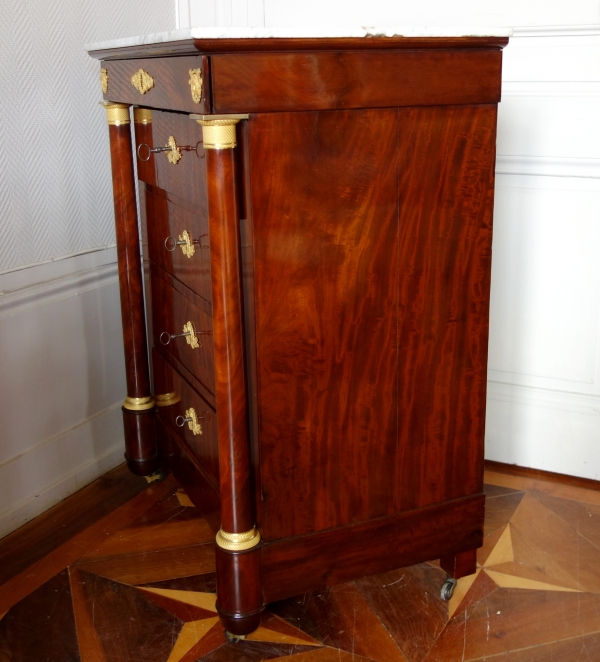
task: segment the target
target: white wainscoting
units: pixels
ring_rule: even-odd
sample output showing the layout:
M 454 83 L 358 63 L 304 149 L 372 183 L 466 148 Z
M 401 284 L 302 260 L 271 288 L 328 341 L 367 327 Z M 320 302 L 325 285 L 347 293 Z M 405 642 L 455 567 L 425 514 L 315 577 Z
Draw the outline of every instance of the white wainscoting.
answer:
M 2 378 L 0 382 L 0 483 L 3 489 L 0 504 L 0 538 L 123 461 L 124 444 L 120 407 L 125 394 L 125 377 L 115 247 L 98 250 L 0 275 L 0 354 L 2 358 Z
M 505 53 L 503 70 L 503 95 L 499 113 L 497 174 L 491 308 L 486 458 L 494 460 L 600 480 L 600 134 L 597 128 L 600 111 L 600 25 L 517 29 Z

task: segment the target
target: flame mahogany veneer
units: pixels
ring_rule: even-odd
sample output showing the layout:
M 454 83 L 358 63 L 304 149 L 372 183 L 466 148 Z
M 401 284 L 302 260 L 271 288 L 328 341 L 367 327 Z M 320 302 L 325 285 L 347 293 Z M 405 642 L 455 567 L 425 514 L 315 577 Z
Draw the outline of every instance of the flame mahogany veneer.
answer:
M 475 572 L 475 550 L 483 543 L 483 455 L 497 102 L 500 97 L 501 50 L 508 40 L 495 38 L 370 40 L 217 40 L 98 52 L 110 74 L 106 100 L 139 104 L 152 109 L 152 123 L 135 125 L 137 144 L 164 145 L 172 134 L 180 145 L 198 146 L 173 166 L 161 152 L 138 164 L 139 195 L 150 263 L 146 280 L 155 397 L 174 392 L 176 400 L 144 418 L 151 451 L 175 474 L 215 530 L 241 533 L 257 526 L 261 544 L 239 553 L 217 547 L 218 609 L 227 631 L 246 635 L 256 627 L 265 603 L 326 585 L 436 558 L 453 578 Z M 236 149 L 204 150 L 201 127 L 184 112 L 250 113 L 238 126 Z M 176 333 L 189 316 L 213 336 L 199 336 L 204 348 L 192 349 L 182 337 L 166 348 L 158 340 L 163 329 Z M 193 257 L 165 250 L 164 240 L 185 230 L 201 241 Z M 123 315 L 136 321 L 124 338 L 138 349 L 145 329 L 138 323 L 144 306 L 134 299 L 123 304 Z M 201 436 L 177 426 L 174 420 L 192 405 L 209 416 Z M 141 97 L 127 81 L 139 66 L 151 68 L 156 87 Z M 186 69 L 201 68 L 206 88 L 198 107 L 190 100 Z M 114 195 L 132 197 L 120 181 Z

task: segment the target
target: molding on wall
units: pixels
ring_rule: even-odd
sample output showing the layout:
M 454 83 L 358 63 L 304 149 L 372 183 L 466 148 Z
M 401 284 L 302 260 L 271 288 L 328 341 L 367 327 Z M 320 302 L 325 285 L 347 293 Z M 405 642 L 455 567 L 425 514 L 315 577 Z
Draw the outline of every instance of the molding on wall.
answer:
M 54 258 L 33 263 L 14 267 L 1 271 L 0 272 L 0 277 L 12 273 L 47 265 L 70 260 L 77 257 L 86 256 L 93 253 L 97 253 L 111 249 L 116 249 L 116 243 L 105 245 L 97 246 L 65 255 L 62 255 Z
M 512 27 L 513 31 L 513 38 L 526 37 L 561 37 L 584 36 L 593 36 L 600 35 L 600 24 L 589 24 L 587 25 L 570 25 L 548 26 L 522 26 Z
M 176 14 L 176 23 L 175 25 L 176 29 L 182 29 L 191 27 L 190 15 L 190 7 L 189 0 L 175 0 Z
M 600 395 L 590 395 L 523 386 L 514 384 L 509 384 L 488 380 L 487 399 L 523 405 L 539 407 L 591 415 L 600 415 Z
M 76 431 L 83 426 L 90 425 L 98 419 L 108 414 L 122 405 L 121 401 L 110 406 L 88 417 L 67 429 L 63 430 L 56 434 L 51 436 L 28 448 L 23 452 L 13 456 L 1 462 L 0 463 L 0 472 L 12 463 L 17 462 L 28 455 L 39 451 L 45 447 L 54 443 L 64 437 L 73 433 L 77 433 Z
M 549 482 L 567 485 L 578 488 L 589 489 L 600 491 L 600 481 L 596 479 L 583 478 L 562 473 L 556 472 L 545 471 L 528 467 L 524 467 L 514 464 L 509 464 L 485 459 L 484 466 L 486 472 L 500 473 L 505 475 L 518 476 L 539 481 Z
M 118 268 L 116 263 L 100 266 L 59 277 L 55 279 L 0 292 L 0 320 L 7 317 L 18 314 L 31 307 L 54 302 L 77 296 L 86 291 L 104 286 L 118 280 Z
M 502 97 L 566 97 L 570 98 L 575 97 L 595 97 L 600 96 L 600 81 L 511 81 L 507 80 L 502 82 Z
M 496 174 L 562 177 L 572 177 L 600 179 L 600 159 L 551 157 L 537 156 L 502 155 L 498 154 L 496 164 Z

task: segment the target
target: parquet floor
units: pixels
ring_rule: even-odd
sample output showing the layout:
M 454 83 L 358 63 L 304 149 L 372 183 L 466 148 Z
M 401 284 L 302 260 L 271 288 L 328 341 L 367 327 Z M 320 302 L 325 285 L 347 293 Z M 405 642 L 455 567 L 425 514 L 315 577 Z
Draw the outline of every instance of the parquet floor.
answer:
M 106 504 L 90 519 L 91 506 L 82 500 L 79 526 L 72 521 L 83 491 L 58 508 L 69 508 L 69 531 L 64 519 L 43 517 L 0 542 L 0 661 L 15 662 L 195 662 L 255 662 L 290 658 L 294 662 L 450 662 L 484 660 L 495 662 L 555 662 L 600 661 L 600 491 L 494 472 L 486 472 L 487 503 L 484 547 L 479 552 L 477 574 L 460 580 L 451 602 L 442 602 L 438 594 L 446 575 L 434 561 L 288 599 L 270 606 L 257 632 L 235 645 L 227 643 L 215 612 L 213 534 L 172 477 L 145 490 L 128 478 L 121 505 L 113 494 L 110 511 Z

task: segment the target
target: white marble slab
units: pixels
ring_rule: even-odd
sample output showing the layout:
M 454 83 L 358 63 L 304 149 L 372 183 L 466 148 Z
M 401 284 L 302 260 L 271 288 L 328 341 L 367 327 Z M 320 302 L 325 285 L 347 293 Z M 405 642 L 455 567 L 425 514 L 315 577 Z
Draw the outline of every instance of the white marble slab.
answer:
M 139 36 L 109 40 L 85 45 L 86 51 L 92 51 L 186 40 L 191 39 L 222 39 L 285 38 L 355 38 L 378 37 L 509 37 L 513 34 L 510 28 L 447 27 L 449 28 L 432 27 L 282 27 L 201 27 L 148 34 Z

